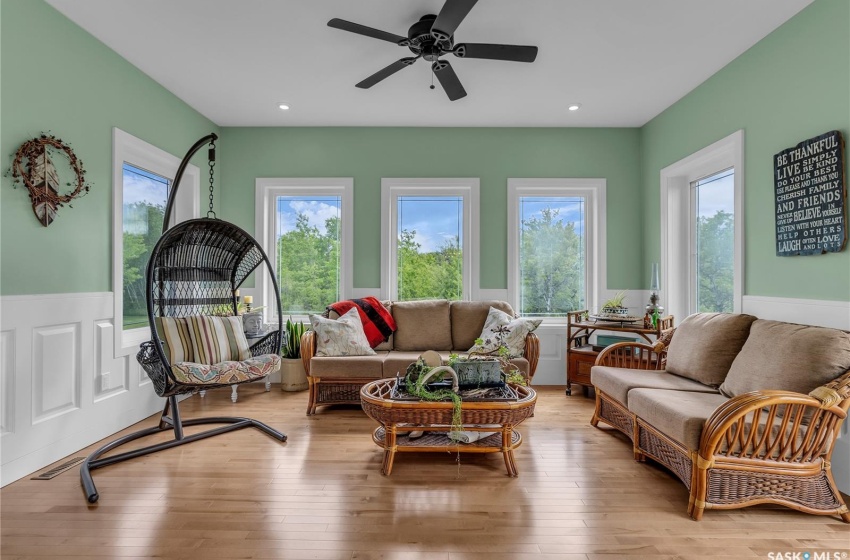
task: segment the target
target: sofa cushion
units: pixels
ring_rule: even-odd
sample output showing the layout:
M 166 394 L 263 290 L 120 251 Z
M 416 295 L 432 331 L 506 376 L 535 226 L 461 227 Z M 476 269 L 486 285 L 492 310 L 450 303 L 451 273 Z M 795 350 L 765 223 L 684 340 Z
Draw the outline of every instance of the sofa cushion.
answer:
M 326 357 L 312 357 L 310 364 L 310 376 L 314 377 L 349 378 L 364 378 L 379 379 L 383 377 L 383 361 L 387 356 L 387 352 L 376 352 L 376 355 L 364 356 Z
M 504 312 L 513 317 L 514 313 L 513 309 L 507 302 L 495 300 L 487 301 L 453 301 L 450 305 L 452 348 L 456 350 L 466 352 L 474 345 L 475 340 L 482 331 L 490 309 L 492 307 Z
M 850 334 L 834 329 L 758 319 L 752 326 L 749 338 L 733 363 L 726 380 L 720 388 L 721 393 L 731 397 L 758 390 L 784 390 L 807 394 L 817 387 L 831 381 L 850 369 Z
M 446 300 L 425 300 L 419 301 L 393 302 L 392 313 L 397 325 L 397 330 L 394 335 L 393 349 L 403 351 L 450 350 L 452 346 L 450 314 L 450 302 Z
M 339 356 L 351 356 L 374 355 L 375 351 L 371 347 L 366 337 L 357 308 L 353 307 L 336 320 L 316 315 L 309 315 L 312 328 L 316 337 L 316 356 L 330 357 Z
M 690 450 L 698 450 L 700 438 L 705 423 L 717 408 L 730 399 L 720 394 L 662 389 L 636 388 L 628 392 L 628 409 L 644 421 Z
M 710 313 L 699 313 L 687 317 L 677 328 L 668 349 L 666 371 L 714 387 L 719 387 L 724 381 L 735 358 L 747 339 L 752 324 L 756 317 L 744 314 Z
M 643 370 L 620 368 L 605 366 L 594 366 L 591 370 L 591 382 L 595 387 L 625 406 L 628 406 L 628 394 L 631 389 L 640 388 L 648 388 L 711 393 L 718 394 L 717 389 L 704 385 L 693 380 L 663 371 Z
M 483 328 L 479 336 L 482 344 L 476 344 L 467 350 L 471 353 L 491 353 L 499 350 L 501 344 L 505 346 L 511 356 L 523 357 L 525 348 L 526 336 L 538 328 L 543 319 L 516 318 L 498 309 L 491 307 Z

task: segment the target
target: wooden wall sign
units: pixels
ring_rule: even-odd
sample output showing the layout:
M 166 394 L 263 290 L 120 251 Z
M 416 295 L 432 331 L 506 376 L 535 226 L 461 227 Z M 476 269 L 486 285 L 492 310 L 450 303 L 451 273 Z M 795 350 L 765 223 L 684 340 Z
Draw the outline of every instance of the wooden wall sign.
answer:
M 38 137 L 24 142 L 16 151 L 10 171 L 14 185 L 21 183 L 28 189 L 36 218 L 45 227 L 49 226 L 55 218 L 59 207 L 69 204 L 72 200 L 89 192 L 91 186 L 85 182 L 85 170 L 82 163 L 67 144 L 55 136 L 43 133 Z M 73 181 L 66 181 L 65 186 L 72 187 L 71 192 L 61 194 L 60 179 L 51 156 L 51 150 L 64 154 L 68 159 L 68 163 L 74 176 Z
M 776 256 L 810 255 L 841 251 L 845 246 L 847 238 L 844 142 L 840 132 L 835 130 L 801 142 L 795 147 L 784 150 L 774 156 L 775 213 L 776 217 Z

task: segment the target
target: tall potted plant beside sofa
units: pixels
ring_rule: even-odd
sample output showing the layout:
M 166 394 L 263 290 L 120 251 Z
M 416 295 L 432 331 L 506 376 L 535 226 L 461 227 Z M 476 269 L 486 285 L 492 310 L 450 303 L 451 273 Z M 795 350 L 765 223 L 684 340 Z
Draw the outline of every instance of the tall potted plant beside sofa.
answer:
M 287 321 L 286 326 L 286 339 L 281 352 L 282 359 L 280 367 L 281 379 L 281 389 L 284 391 L 299 391 L 306 390 L 309 386 L 304 365 L 301 358 L 300 344 L 302 336 L 306 329 L 303 322 L 294 323 L 290 317 Z

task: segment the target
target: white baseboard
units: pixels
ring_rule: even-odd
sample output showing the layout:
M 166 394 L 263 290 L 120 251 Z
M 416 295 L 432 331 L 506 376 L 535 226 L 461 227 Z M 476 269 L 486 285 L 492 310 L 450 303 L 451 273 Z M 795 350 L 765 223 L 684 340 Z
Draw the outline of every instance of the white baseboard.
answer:
M 835 301 L 800 299 L 744 295 L 743 300 L 743 312 L 753 315 L 761 319 L 766 319 L 834 328 L 842 330 L 850 330 L 850 301 Z M 842 492 L 850 494 L 850 423 L 845 421 L 843 425 L 833 453 L 833 474 L 837 485 Z

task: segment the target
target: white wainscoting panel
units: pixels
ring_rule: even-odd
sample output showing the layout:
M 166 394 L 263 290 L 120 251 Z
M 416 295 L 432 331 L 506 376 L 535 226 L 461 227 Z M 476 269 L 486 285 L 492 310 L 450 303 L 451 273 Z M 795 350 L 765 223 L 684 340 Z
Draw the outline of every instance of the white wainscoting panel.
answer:
M 150 382 L 136 363 L 135 353 L 116 357 L 114 351 L 113 297 L 111 292 L 0 297 L 2 315 L 0 325 L 0 388 L 2 392 L 0 419 L 2 423 L 0 485 L 5 485 L 40 469 L 161 410 L 163 403 L 150 386 Z
M 15 362 L 16 357 L 15 346 L 15 330 L 5 330 L 0 333 L 0 437 L 14 432 L 14 424 L 15 404 L 14 400 Z
M 81 327 L 79 323 L 33 328 L 33 349 L 31 382 L 32 386 L 32 423 L 35 424 L 58 417 L 79 408 L 80 396 L 80 337 Z
M 832 301 L 753 296 L 744 295 L 742 311 L 760 318 L 827 327 L 850 331 L 850 301 Z M 842 492 L 850 494 L 850 422 L 845 421 L 835 447 L 832 459 L 833 474 L 837 485 Z

